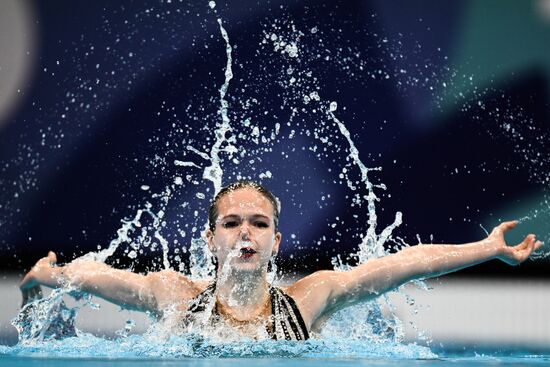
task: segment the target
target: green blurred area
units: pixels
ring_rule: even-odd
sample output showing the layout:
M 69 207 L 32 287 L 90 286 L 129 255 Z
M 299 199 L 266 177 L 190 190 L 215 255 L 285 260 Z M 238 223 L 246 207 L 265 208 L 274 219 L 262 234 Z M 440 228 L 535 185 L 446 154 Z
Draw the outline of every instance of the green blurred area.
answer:
M 536 72 L 543 75 L 550 91 L 550 5 L 547 1 L 539 0 L 516 1 L 512 0 L 486 0 L 482 1 L 470 1 L 465 9 L 460 30 L 449 62 L 455 67 L 456 73 L 447 77 L 446 88 L 442 86 L 440 95 L 444 96 L 440 104 L 442 113 L 455 112 L 462 102 L 476 98 L 487 89 L 517 80 L 530 73 Z M 506 236 L 510 243 L 518 243 L 527 233 L 535 233 L 545 244 L 544 251 L 549 253 L 550 241 L 550 210 L 549 195 L 540 192 L 515 202 L 507 204 L 487 217 L 484 223 L 491 226 L 489 230 L 503 220 L 520 219 L 521 224 Z M 543 260 L 549 262 L 549 257 Z
M 509 82 L 535 71 L 543 73 L 550 88 L 550 5 L 545 5 L 543 0 L 527 0 L 523 1 L 507 0 L 486 0 L 482 1 L 471 1 L 466 5 L 455 44 L 455 48 L 451 50 L 450 63 L 456 72 L 449 75 L 445 86 L 441 85 L 439 96 L 444 96 L 440 104 L 443 112 L 456 108 L 456 100 L 473 98 L 479 92 L 492 85 L 497 86 L 505 81 Z

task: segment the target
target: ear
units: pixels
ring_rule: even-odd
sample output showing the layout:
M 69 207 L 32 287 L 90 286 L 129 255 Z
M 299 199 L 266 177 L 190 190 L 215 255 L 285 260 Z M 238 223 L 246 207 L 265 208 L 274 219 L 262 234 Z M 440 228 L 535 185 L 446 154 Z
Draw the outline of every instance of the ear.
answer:
M 206 238 L 208 245 L 208 247 L 211 253 L 214 254 L 216 253 L 216 247 L 213 240 L 214 235 L 213 231 L 209 229 L 209 230 L 206 231 Z
M 275 242 L 272 251 L 272 255 L 277 255 L 282 237 L 282 234 L 279 232 L 278 231 L 275 235 Z

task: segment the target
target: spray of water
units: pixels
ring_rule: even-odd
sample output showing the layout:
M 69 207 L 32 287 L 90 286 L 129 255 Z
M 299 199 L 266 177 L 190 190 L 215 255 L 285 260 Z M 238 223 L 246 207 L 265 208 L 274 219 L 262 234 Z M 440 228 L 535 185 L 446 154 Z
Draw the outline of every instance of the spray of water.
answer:
M 317 92 L 309 92 L 303 99 L 304 103 L 325 114 L 320 129 L 314 129 L 315 135 L 324 144 L 332 148 L 334 139 L 321 138 L 321 134 L 332 130 L 330 124 L 337 128 L 347 147 L 347 159 L 359 170 L 360 180 L 354 183 L 350 177 L 345 178 L 347 186 L 354 191 L 360 186 L 366 189 L 368 195 L 358 196 L 357 204 L 366 200 L 369 216 L 366 231 L 354 256 L 360 265 L 371 259 L 386 255 L 384 245 L 392 235 L 393 230 L 401 224 L 401 213 L 397 212 L 393 223 L 377 234 L 376 195 L 374 189 L 387 189 L 383 184 L 373 184 L 369 179 L 369 172 L 380 171 L 380 167 L 368 168 L 362 161 L 348 129 L 336 116 L 337 102 L 324 103 Z M 162 234 L 165 211 L 175 190 L 182 185 L 182 179 L 178 177 L 160 194 L 154 194 L 153 198 L 159 199 L 160 208 L 154 211 L 151 202 L 138 210 L 133 218 L 125 221 L 107 248 L 86 255 L 74 261 L 90 260 L 104 262 L 116 252 L 122 244 L 130 244 L 125 254 L 132 259 L 138 257 L 143 245 L 151 242 L 146 239 L 151 238 L 161 244 L 163 269 L 170 269 L 168 242 Z M 232 61 L 232 48 L 221 18 L 217 18 L 219 29 L 226 46 L 225 80 L 219 90 L 219 114 L 221 121 L 217 123 L 213 133 L 213 142 L 207 150 L 187 144 L 187 150 L 210 162 L 203 170 L 202 178 L 213 185 L 213 196 L 221 190 L 223 180 L 222 152 L 231 160 L 238 151 L 237 138 L 228 115 L 229 105 L 227 94 L 230 82 L 233 78 Z M 396 317 L 383 316 L 382 308 L 393 309 L 388 299 L 384 297 L 378 301 L 354 309 L 352 319 L 346 314 L 337 314 L 325 329 L 323 338 L 333 339 L 344 336 L 349 338 L 349 326 L 353 325 L 354 333 L 351 337 L 358 340 L 375 340 L 380 343 L 401 341 L 403 329 Z M 62 302 L 62 295 L 75 291 L 67 288 L 57 290 L 46 300 L 31 304 L 23 314 L 31 317 L 15 319 L 14 323 L 20 331 L 21 345 L 33 341 L 64 336 L 72 336 L 75 332 L 73 327 L 67 333 L 61 325 L 73 325 L 76 311 L 67 309 Z M 190 251 L 190 266 L 187 272 L 194 279 L 204 279 L 213 273 L 210 255 L 204 239 L 199 237 L 191 240 Z M 209 343 L 232 340 L 236 343 L 235 334 L 222 325 L 212 325 L 198 317 L 185 328 L 185 345 L 194 334 L 209 335 Z M 286 36 L 269 33 L 267 39 L 273 42 L 273 50 L 292 62 L 298 60 L 301 52 L 299 44 L 303 34 L 292 25 L 292 33 Z M 182 315 L 175 310 L 166 310 L 167 316 L 162 324 L 155 324 L 148 334 L 166 339 L 182 325 L 176 319 Z M 279 123 L 275 123 L 275 129 L 267 139 L 262 133 L 262 129 L 245 119 L 242 125 L 246 128 L 251 128 L 250 139 L 255 144 L 275 143 L 281 127 Z M 312 70 L 299 70 L 299 65 L 286 67 L 287 72 L 297 76 L 301 73 L 311 80 Z M 173 165 L 184 168 L 202 168 L 199 164 L 184 160 L 175 160 Z M 335 259 L 335 270 L 345 270 L 350 266 Z M 290 124 L 299 113 L 296 108 L 291 108 Z M 222 267 L 219 271 L 221 277 L 228 276 L 229 267 Z M 190 354 L 196 355 L 203 353 L 195 344 Z M 125 336 L 131 328 L 131 322 L 118 335 Z M 298 83 L 294 76 L 289 81 L 289 87 L 294 88 Z M 63 324 L 52 315 L 63 314 L 63 321 L 71 320 Z M 144 215 L 151 219 L 153 224 L 143 225 Z M 312 350 L 310 346 L 305 349 L 297 348 L 299 354 Z M 260 178 L 271 177 L 271 172 L 260 173 Z M 210 8 L 215 11 L 215 2 L 209 2 Z M 235 257 L 240 254 L 236 251 L 228 256 Z M 271 272 L 271 279 L 275 282 L 275 272 Z M 201 314 L 205 317 L 211 313 L 207 311 Z M 245 150 L 244 146 L 241 150 L 241 158 Z M 286 353 L 292 353 L 295 346 Z M 294 135 L 293 129 L 289 137 Z M 229 348 L 225 344 L 222 349 Z
M 223 83 L 219 89 L 218 108 L 215 116 L 203 116 L 200 120 L 209 121 L 207 142 L 185 137 L 183 156 L 170 162 L 180 171 L 171 184 L 157 194 L 130 218 L 122 222 L 116 236 L 106 248 L 86 255 L 80 259 L 104 262 L 125 247 L 124 254 L 130 259 L 138 259 L 145 247 L 161 246 L 163 269 L 171 269 L 170 253 L 172 245 L 163 233 L 166 223 L 166 213 L 177 192 L 185 186 L 198 187 L 200 191 L 195 195 L 198 200 L 214 197 L 228 177 L 267 180 L 274 176 L 272 170 L 255 170 L 277 146 L 305 137 L 319 142 L 307 148 L 320 159 L 333 162 L 337 153 L 344 152 L 344 161 L 334 163 L 341 172 L 335 182 L 344 184 L 352 193 L 350 206 L 366 205 L 368 214 L 367 224 L 357 242 L 357 251 L 347 257 L 359 265 L 387 254 L 386 245 L 390 241 L 405 243 L 393 233 L 402 222 L 401 212 L 395 213 L 393 222 L 380 231 L 377 214 L 378 190 L 386 190 L 386 185 L 372 181 L 373 172 L 380 172 L 381 167 L 369 168 L 363 161 L 349 131 L 338 112 L 345 103 L 322 98 L 323 92 L 315 68 L 309 66 L 308 51 L 301 43 L 308 36 L 322 38 L 320 29 L 301 30 L 290 21 L 277 21 L 267 25 L 259 48 L 267 53 L 271 63 L 260 71 L 277 70 L 277 77 L 267 80 L 279 86 L 282 103 L 274 107 L 262 102 L 260 93 L 253 94 L 266 80 L 245 84 L 232 98 L 228 93 L 233 76 L 233 48 L 221 17 L 217 17 L 216 2 L 210 1 L 208 5 L 216 15 L 219 31 L 224 42 L 226 62 Z M 138 357 L 224 356 L 331 356 L 364 356 L 429 358 L 434 356 L 428 349 L 400 344 L 404 330 L 388 297 L 383 296 L 374 301 L 337 314 L 327 323 L 320 338 L 303 343 L 279 342 L 275 344 L 261 341 L 250 343 L 216 324 L 205 329 L 211 309 L 201 314 L 181 332 L 180 313 L 175 309 L 165 311 L 168 316 L 163 323 L 155 323 L 145 336 L 128 335 L 133 323 L 127 323 L 119 334 L 121 340 L 112 342 L 76 331 L 73 327 L 77 309 L 68 309 L 62 301 L 65 294 L 77 295 L 70 287 L 53 291 L 51 297 L 28 305 L 14 322 L 20 333 L 20 344 L 11 351 L 25 354 L 25 344 L 54 355 L 84 356 L 82 345 L 86 344 L 88 350 L 103 351 L 106 356 Z M 185 248 L 189 253 L 189 265 L 185 267 L 179 258 L 171 258 L 180 264 L 178 269 L 194 279 L 208 279 L 213 273 L 211 256 L 198 228 L 207 226 L 194 211 L 190 244 Z M 399 86 L 406 88 L 417 86 L 428 78 L 414 78 L 409 71 L 388 69 L 368 70 L 368 77 L 384 80 L 396 79 Z M 364 70 L 359 57 L 345 56 L 344 48 L 338 48 L 329 60 L 342 67 L 355 64 L 356 70 Z M 352 265 L 339 255 L 332 260 L 336 271 L 348 270 Z M 239 118 L 230 118 L 230 104 L 241 113 Z M 281 153 L 285 157 L 295 154 L 295 148 L 285 148 Z M 504 131 L 516 137 L 513 125 L 504 125 Z M 188 155 L 201 158 L 206 164 L 189 159 Z M 61 342 L 55 338 L 79 335 Z M 405 295 L 412 308 L 416 307 L 413 299 Z M 154 348 L 160 339 L 164 342 L 163 348 Z M 262 113 L 254 113 L 255 106 L 261 106 Z M 276 282 L 276 269 L 271 275 L 271 281 Z M 288 116 L 278 115 L 279 110 L 288 112 Z M 547 200 L 541 212 L 550 208 Z M 228 269 L 221 268 L 220 273 L 223 277 Z M 549 177 L 540 175 L 546 184 Z M 211 184 L 214 190 L 208 191 L 207 184 Z M 202 171 L 200 178 L 194 171 Z M 186 201 L 181 208 L 189 207 Z

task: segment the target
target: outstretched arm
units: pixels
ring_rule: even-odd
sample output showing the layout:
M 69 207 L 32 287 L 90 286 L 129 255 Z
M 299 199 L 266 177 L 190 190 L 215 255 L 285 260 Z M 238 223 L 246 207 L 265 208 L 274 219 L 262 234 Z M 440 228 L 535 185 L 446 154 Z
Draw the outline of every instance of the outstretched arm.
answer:
M 515 246 L 507 246 L 504 239 L 504 233 L 516 226 L 517 221 L 503 223 L 494 229 L 486 239 L 476 242 L 460 245 L 420 245 L 407 248 L 397 253 L 381 258 L 371 260 L 366 263 L 346 272 L 325 271 L 316 273 L 297 282 L 290 291 L 295 291 L 305 311 L 310 316 L 311 324 L 320 317 L 328 315 L 342 308 L 358 302 L 370 299 L 412 280 L 430 278 L 449 273 L 493 259 L 499 259 L 511 265 L 516 265 L 526 260 L 533 251 L 541 247 L 542 243 L 536 240 L 535 236 L 530 234 L 519 244 Z
M 480 241 L 461 245 L 422 245 L 407 248 L 395 254 L 374 260 L 342 274 L 336 287 L 335 291 L 341 297 L 353 299 L 378 295 L 395 288 L 411 280 L 432 278 L 478 264 L 493 259 L 499 259 L 511 265 L 516 265 L 526 260 L 533 251 L 541 247 L 542 243 L 532 234 L 526 236 L 522 242 L 515 246 L 507 246 L 503 234 L 517 225 L 516 221 L 503 223 L 495 228 L 488 237 Z
M 23 306 L 30 300 L 43 296 L 39 285 L 56 288 L 69 284 L 85 292 L 102 298 L 128 309 L 157 313 L 157 306 L 151 283 L 154 278 L 150 275 L 145 276 L 128 271 L 111 268 L 107 264 L 86 260 L 77 260 L 64 266 L 56 266 L 56 254 L 50 251 L 47 257 L 40 259 L 21 281 L 20 286 L 23 298 Z

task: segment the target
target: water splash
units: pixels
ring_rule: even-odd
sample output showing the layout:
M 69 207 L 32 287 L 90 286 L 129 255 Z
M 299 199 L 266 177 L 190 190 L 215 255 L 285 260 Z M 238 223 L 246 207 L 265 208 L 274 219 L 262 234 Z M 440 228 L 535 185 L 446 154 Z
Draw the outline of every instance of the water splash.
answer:
M 183 336 L 172 336 L 162 340 L 150 335 L 133 335 L 126 337 L 109 340 L 81 332 L 77 337 L 73 337 L 60 340 L 49 340 L 31 345 L 19 345 L 12 347 L 0 346 L 0 355 L 23 356 L 43 356 L 67 358 L 137 358 L 141 359 L 156 358 L 166 359 L 171 358 L 243 358 L 265 357 L 274 358 L 278 357 L 289 358 L 368 358 L 431 359 L 438 357 L 427 348 L 414 345 L 395 344 L 386 342 L 369 343 L 338 338 L 331 338 L 320 340 L 310 340 L 302 342 L 262 340 L 258 341 L 222 342 L 216 342 L 196 334 L 187 334 Z
M 317 111 L 326 114 L 319 129 L 314 129 L 314 134 L 321 142 L 329 147 L 334 147 L 334 139 L 322 138 L 322 134 L 331 131 L 331 121 L 347 145 L 347 157 L 360 172 L 359 183 L 352 181 L 346 170 L 346 184 L 352 192 L 359 190 L 359 184 L 365 187 L 367 195 L 357 197 L 355 204 L 359 205 L 366 200 L 369 216 L 367 230 L 355 255 L 360 265 L 371 259 L 386 255 L 384 244 L 391 238 L 393 230 L 401 224 L 401 213 L 396 213 L 394 222 L 377 234 L 376 195 L 374 189 L 386 189 L 385 185 L 371 183 L 368 172 L 379 171 L 381 167 L 369 168 L 364 164 L 345 124 L 336 117 L 337 102 L 325 103 L 320 97 L 312 71 L 305 68 L 300 69 L 299 63 L 304 54 L 299 45 L 304 34 L 291 23 L 291 32 L 285 35 L 280 29 L 277 33 L 266 33 L 267 39 L 273 42 L 273 51 L 290 63 L 285 72 L 299 77 L 288 80 L 291 92 L 304 97 L 298 102 L 308 105 L 313 113 Z M 348 328 L 353 323 L 355 331 L 351 338 L 355 340 L 366 340 L 377 345 L 391 346 L 384 353 L 393 348 L 401 349 L 403 330 L 397 318 L 385 316 L 382 311 L 383 306 L 391 310 L 391 303 L 384 297 L 377 302 L 355 308 L 346 315 L 341 313 L 335 316 L 322 335 L 322 341 L 313 342 L 288 353 L 314 355 L 316 350 L 336 336 L 350 337 Z M 106 249 L 85 255 L 82 259 L 104 262 L 115 254 L 122 244 L 129 244 L 128 257 L 133 259 L 139 256 L 142 246 L 150 244 L 152 239 L 156 239 L 162 247 L 162 262 L 164 269 L 170 269 L 168 242 L 161 233 L 164 226 L 163 220 L 168 203 L 183 180 L 179 177 L 160 194 L 153 194 L 153 198 L 160 199 L 160 208 L 154 211 L 151 202 L 137 211 L 134 217 L 124 221 L 115 238 Z M 219 29 L 225 44 L 226 57 L 225 80 L 219 91 L 219 97 L 221 122 L 217 124 L 213 137 L 213 144 L 207 149 L 187 144 L 187 150 L 210 162 L 210 166 L 204 168 L 202 178 L 214 185 L 213 196 L 221 189 L 223 174 L 221 153 L 226 153 L 230 160 L 240 151 L 240 158 L 244 158 L 246 149 L 244 145 L 240 150 L 236 147 L 237 137 L 228 114 L 229 104 L 226 94 L 233 76 L 232 63 L 232 48 L 221 18 L 217 18 Z M 190 267 L 185 271 L 194 279 L 203 279 L 212 274 L 211 256 L 203 238 L 192 238 L 190 248 Z M 208 351 L 214 355 L 232 355 L 236 349 L 240 355 L 259 352 L 246 352 L 248 348 L 268 353 L 265 349 L 253 347 L 248 343 L 239 343 L 234 346 L 229 345 L 217 346 L 214 341 L 200 338 Z M 275 143 L 281 127 L 278 122 L 267 138 L 264 134 L 265 129 L 245 118 L 241 126 L 251 129 L 250 140 L 257 145 Z M 179 349 L 188 351 L 177 355 L 207 355 L 197 344 L 196 337 L 183 338 Z M 36 307 L 38 319 L 51 317 L 52 310 L 60 309 L 61 295 L 55 292 L 44 304 L 54 305 L 45 311 Z M 179 158 L 173 162 L 175 166 L 183 168 L 202 168 L 198 163 Z M 34 333 L 21 333 L 24 343 L 37 339 Z M 289 126 L 299 114 L 298 108 L 292 106 Z M 146 334 L 143 339 L 158 335 L 158 326 Z M 144 215 L 153 220 L 152 224 L 143 226 Z M 260 173 L 260 178 L 268 178 L 273 175 L 270 171 Z M 343 271 L 348 265 L 340 263 L 334 269 Z M 410 350 L 425 353 L 424 349 L 413 346 Z M 24 326 L 24 321 L 15 319 L 15 325 Z M 49 326 L 43 323 L 40 330 L 48 330 Z M 283 349 L 279 345 L 275 350 L 279 354 Z M 215 3 L 210 2 L 210 8 L 215 9 Z M 351 350 L 339 347 L 338 351 Z M 149 186 L 144 186 L 143 190 L 149 190 Z M 205 197 L 202 193 L 197 198 Z M 293 101 L 289 96 L 287 102 Z M 353 320 L 348 319 L 352 313 Z
M 131 259 L 139 257 L 143 248 L 157 241 L 162 249 L 162 265 L 165 270 L 171 268 L 169 253 L 172 246 L 163 230 L 168 204 L 183 185 L 196 186 L 200 191 L 194 196 L 199 200 L 215 195 L 221 187 L 225 173 L 230 175 L 233 168 L 239 173 L 244 166 L 251 169 L 242 175 L 267 180 L 277 175 L 277 171 L 264 169 L 258 173 L 255 168 L 270 151 L 274 144 L 297 139 L 301 136 L 312 137 L 322 145 L 313 144 L 306 148 L 328 162 L 335 157 L 334 151 L 345 150 L 345 162 L 337 162 L 343 182 L 353 194 L 352 206 L 366 204 L 368 212 L 368 225 L 358 240 L 358 251 L 350 256 L 358 265 L 387 254 L 385 247 L 388 241 L 404 242 L 394 235 L 394 230 L 402 223 L 401 213 L 397 212 L 392 223 L 379 231 L 376 203 L 381 200 L 374 190 L 387 190 L 384 184 L 369 181 L 373 172 L 381 171 L 380 167 L 369 168 L 359 157 L 359 152 L 346 125 L 337 116 L 346 102 L 321 98 L 323 92 L 318 81 L 323 78 L 307 66 L 308 50 L 303 48 L 301 41 L 309 35 L 318 35 L 322 32 L 315 26 L 309 32 L 289 23 L 290 32 L 286 32 L 277 21 L 277 29 L 266 30 L 264 40 L 278 60 L 283 60 L 282 77 L 268 81 L 282 85 L 283 104 L 274 106 L 291 112 L 286 121 L 264 105 L 261 113 L 252 113 L 252 106 L 262 105 L 252 93 L 244 92 L 232 99 L 227 93 L 233 75 L 232 48 L 221 18 L 217 18 L 219 30 L 224 41 L 226 54 L 225 80 L 219 91 L 219 106 L 215 116 L 207 116 L 199 121 L 216 121 L 221 117 L 215 128 L 210 125 L 209 136 L 215 131 L 211 140 L 184 139 L 185 152 L 177 152 L 184 156 L 171 161 L 179 171 L 174 183 L 157 196 L 160 204 L 148 203 L 132 217 L 124 221 L 115 238 L 106 249 L 90 254 L 85 257 L 102 262 L 115 255 L 118 249 L 127 244 L 130 250 L 124 254 Z M 188 356 L 327 356 L 364 356 L 429 358 L 433 356 L 427 349 L 399 344 L 403 335 L 399 319 L 391 316 L 392 308 L 388 300 L 382 296 L 378 301 L 346 311 L 348 315 L 338 314 L 327 326 L 321 339 L 297 345 L 284 342 L 250 342 L 223 344 L 195 335 L 167 338 L 166 347 L 155 348 L 150 345 L 160 341 L 150 335 L 123 337 L 112 342 L 81 333 L 77 339 L 68 338 L 63 342 L 52 340 L 36 347 L 47 352 L 82 356 L 90 345 L 98 346 L 88 350 L 105 351 L 105 356 L 173 357 Z M 189 267 L 179 267 L 180 271 L 190 275 L 192 279 L 204 279 L 211 275 L 213 266 L 204 240 L 197 237 L 197 223 L 201 220 L 199 215 L 194 214 L 189 248 Z M 341 67 L 356 63 L 357 69 L 364 70 L 369 78 L 386 80 L 397 79 L 401 88 L 411 87 L 424 83 L 421 79 L 415 78 L 409 70 L 367 69 L 359 57 L 345 57 L 345 48 L 339 48 L 329 57 Z M 352 266 L 339 255 L 332 261 L 336 270 L 345 270 Z M 229 118 L 229 103 L 242 109 L 242 118 Z M 193 169 L 203 170 L 202 179 L 210 182 L 214 188 L 213 193 L 205 189 L 206 184 L 195 176 Z M 208 167 L 187 158 L 187 151 L 209 163 Z M 242 88 L 248 91 L 255 88 L 264 91 L 251 83 Z M 20 346 L 13 351 L 24 354 L 30 351 Z M 293 155 L 295 151 L 290 148 L 283 152 L 283 156 Z M 264 115 L 269 117 L 269 126 L 262 126 Z M 365 320 L 355 327 L 350 337 L 350 325 L 356 326 L 357 320 Z M 208 4 L 213 11 L 217 5 L 211 0 Z M 333 157 L 323 156 L 323 148 Z M 230 160 L 222 159 L 226 152 Z M 180 263 L 180 258 L 174 258 L 173 262 Z M 354 180 L 357 169 L 360 177 Z M 144 224 L 147 220 L 153 221 L 150 225 Z M 275 63 L 268 66 L 280 66 Z
M 152 199 L 160 199 L 160 207 L 157 212 L 153 211 L 153 205 L 147 202 L 143 208 L 138 209 L 133 219 L 126 220 L 122 220 L 122 225 L 117 231 L 117 237 L 110 242 L 107 248 L 94 252 L 87 253 L 74 261 L 89 260 L 104 263 L 108 258 L 112 257 L 122 244 L 129 244 L 129 249 L 126 249 L 125 254 L 129 259 L 135 259 L 144 247 L 156 247 L 152 244 L 151 239 L 155 239 L 160 243 L 162 250 L 162 263 L 164 269 L 171 269 L 171 265 L 168 259 L 169 247 L 168 242 L 161 233 L 166 224 L 163 220 L 164 214 L 171 197 L 171 194 L 177 183 L 167 187 L 161 194 L 153 194 Z M 149 216 L 153 221 L 150 225 L 144 226 L 143 223 L 145 214 Z M 130 235 L 140 230 L 135 239 Z
M 234 144 L 236 140 L 234 135 L 229 138 L 226 137 L 226 134 L 231 131 L 231 127 L 230 120 L 228 116 L 228 110 L 229 104 L 225 97 L 231 80 L 233 78 L 232 65 L 232 47 L 229 41 L 228 35 L 222 23 L 222 18 L 217 19 L 221 33 L 226 45 L 226 49 L 227 61 L 225 71 L 225 80 L 219 91 L 220 97 L 220 107 L 219 112 L 223 121 L 216 129 L 214 134 L 216 139 L 215 143 L 211 147 L 209 159 L 212 165 L 206 168 L 203 174 L 203 178 L 212 182 L 214 186 L 214 197 L 221 189 L 222 185 L 223 171 L 220 165 L 220 152 L 224 151 L 229 154 L 230 160 L 233 154 L 238 151 Z M 225 147 L 222 147 L 224 143 L 227 143 Z M 210 5 L 213 10 L 215 8 Z
M 367 168 L 359 157 L 359 152 L 351 138 L 350 134 L 344 123 L 337 119 L 334 113 L 336 109 L 336 102 L 331 102 L 329 109 L 327 113 L 330 119 L 332 119 L 337 125 L 341 134 L 345 137 L 349 145 L 349 156 L 356 166 L 360 169 L 361 181 L 366 187 L 367 193 L 366 199 L 368 204 L 368 225 L 366 234 L 363 238 L 356 256 L 360 264 L 366 263 L 368 260 L 384 256 L 388 254 L 384 247 L 386 243 L 390 238 L 394 229 L 402 224 L 402 212 L 397 212 L 393 223 L 389 225 L 378 235 L 376 233 L 377 222 L 376 203 L 379 199 L 374 192 L 374 187 L 385 190 L 386 186 L 382 184 L 375 185 L 369 181 L 368 176 L 369 171 L 379 171 L 382 167 L 372 168 Z M 352 190 L 356 189 L 348 179 L 347 184 Z
M 60 339 L 76 336 L 75 321 L 77 310 L 76 308 L 69 309 L 63 301 L 63 295 L 71 292 L 65 289 L 55 289 L 48 298 L 34 301 L 25 305 L 21 310 L 17 316 L 12 322 L 19 333 L 19 345 L 26 345 L 43 342 L 44 340 L 55 339 Z

